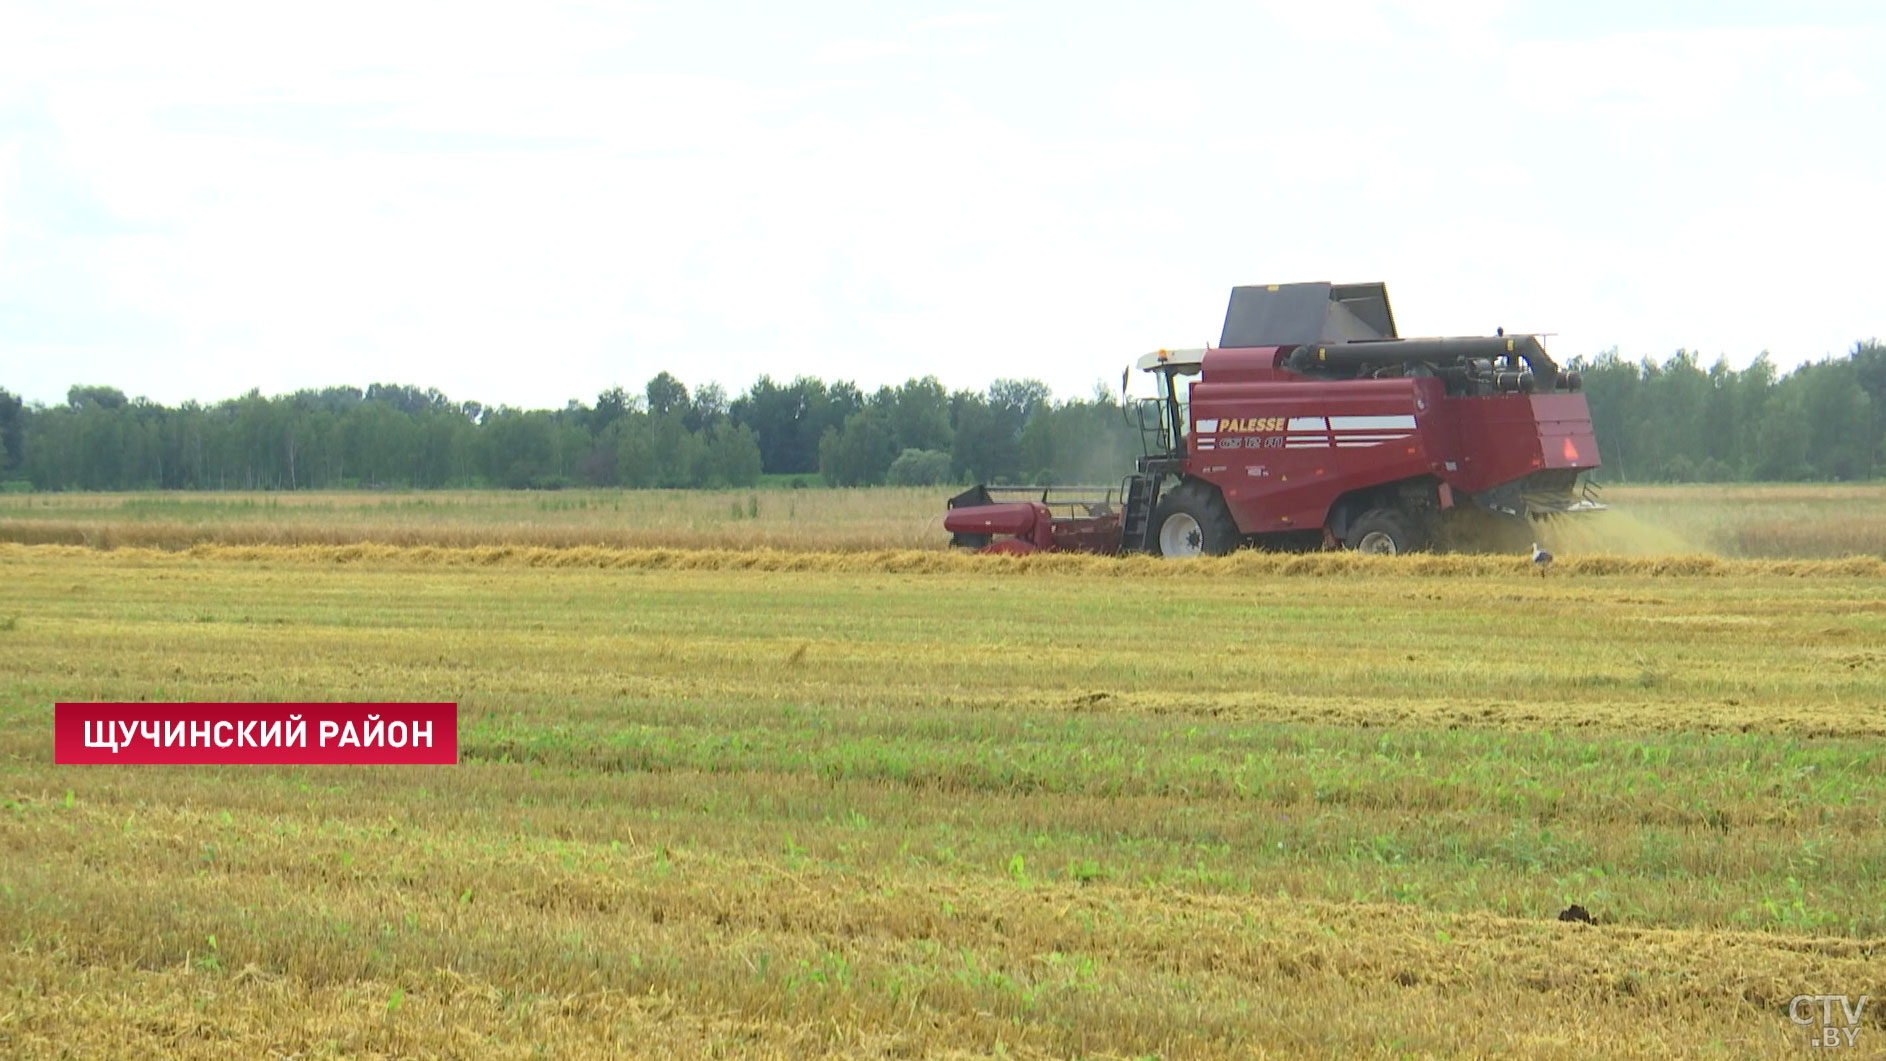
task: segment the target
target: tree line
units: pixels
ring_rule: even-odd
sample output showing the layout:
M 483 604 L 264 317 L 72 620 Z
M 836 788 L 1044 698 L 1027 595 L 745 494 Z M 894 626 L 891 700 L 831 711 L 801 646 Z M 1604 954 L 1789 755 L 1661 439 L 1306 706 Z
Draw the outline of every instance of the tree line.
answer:
M 1696 353 L 1681 351 L 1662 362 L 1623 359 L 1614 350 L 1592 359 L 1575 359 L 1570 367 L 1581 370 L 1607 481 L 1717 482 L 1736 481 L 1864 480 L 1886 475 L 1886 347 L 1875 340 L 1859 343 L 1847 354 L 1804 364 L 1780 374 L 1766 352 L 1739 371 L 1719 359 L 1706 368 Z
M 766 376 L 732 399 L 714 382 L 694 389 L 663 371 L 636 394 L 619 387 L 554 410 L 489 406 L 409 385 L 340 386 L 269 397 L 256 391 L 216 403 L 167 406 L 104 385 L 72 386 L 63 405 L 28 403 L 0 388 L 0 484 L 37 490 L 434 488 L 449 487 L 748 487 L 770 474 L 844 486 L 968 482 L 1113 480 L 1130 468 L 1139 438 L 1109 395 L 1055 402 L 1046 386 L 1035 380 L 1000 380 L 981 392 L 949 390 L 931 376 L 867 394 L 853 384 L 802 376 L 784 384 Z
M 1056 401 L 1038 380 L 998 380 L 983 391 L 949 390 L 933 376 L 866 393 L 850 382 L 802 376 L 783 383 L 764 376 L 732 399 L 714 382 L 690 388 L 664 371 L 634 394 L 618 387 L 554 410 L 488 406 L 409 385 L 338 386 L 265 398 L 257 391 L 216 403 L 164 406 L 107 386 L 73 386 L 62 405 L 31 404 L 0 388 L 0 484 L 42 490 L 227 489 L 326 489 L 360 487 L 748 487 L 767 474 L 843 486 L 969 482 L 1113 482 L 1130 469 L 1140 441 L 1119 403 L 1100 386 L 1089 398 Z M 1869 340 L 1847 353 L 1778 372 L 1766 353 L 1741 370 L 1682 351 L 1661 362 L 1604 354 L 1570 361 L 1582 373 L 1608 481 L 1854 480 L 1886 474 L 1886 347 Z

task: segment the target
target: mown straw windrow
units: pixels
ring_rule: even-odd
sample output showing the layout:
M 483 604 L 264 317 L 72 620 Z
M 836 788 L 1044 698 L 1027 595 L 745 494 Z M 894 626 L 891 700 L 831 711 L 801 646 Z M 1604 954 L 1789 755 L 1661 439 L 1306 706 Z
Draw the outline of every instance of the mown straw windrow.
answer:
M 135 547 L 106 551 L 121 564 L 165 564 L 179 557 L 198 561 L 391 566 L 582 568 L 627 570 L 725 571 L 1065 576 L 1075 578 L 1181 579 L 1202 577 L 1299 578 L 1378 578 L 1385 575 L 1450 579 L 1499 578 L 1534 570 L 1527 557 L 1474 554 L 1418 554 L 1384 557 L 1335 552 L 1289 554 L 1245 551 L 1223 557 L 1170 561 L 1142 555 L 1043 554 L 1023 557 L 915 550 L 833 552 L 776 549 L 646 548 L 506 546 L 401 546 L 368 543 L 345 545 L 194 545 L 180 552 Z M 1556 580 L 1605 577 L 1699 578 L 1859 578 L 1886 575 L 1886 560 L 1868 556 L 1823 560 L 1732 560 L 1708 555 L 1646 556 L 1591 555 L 1557 560 L 1551 571 Z M 0 561 L 29 562 L 34 556 L 71 556 L 95 551 L 82 547 L 0 545 Z

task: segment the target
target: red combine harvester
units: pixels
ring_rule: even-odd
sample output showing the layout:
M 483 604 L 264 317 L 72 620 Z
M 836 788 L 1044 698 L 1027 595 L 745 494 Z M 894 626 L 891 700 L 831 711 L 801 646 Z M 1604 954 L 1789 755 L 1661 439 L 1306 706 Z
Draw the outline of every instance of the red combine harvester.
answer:
M 1483 541 L 1500 549 L 1526 547 L 1534 517 L 1599 510 L 1580 474 L 1600 466 L 1598 448 L 1578 373 L 1559 370 L 1535 335 L 1400 339 L 1384 284 L 1302 283 L 1234 288 L 1218 348 L 1158 351 L 1140 358 L 1138 367 L 1155 375 L 1158 395 L 1136 405 L 1145 453 L 1120 487 L 975 487 L 951 499 L 945 525 L 956 545 L 988 552 L 1149 552 L 1166 556 L 1221 555 L 1248 543 L 1292 550 L 1338 547 L 1390 554 Z M 1180 377 L 1195 377 L 1181 395 Z

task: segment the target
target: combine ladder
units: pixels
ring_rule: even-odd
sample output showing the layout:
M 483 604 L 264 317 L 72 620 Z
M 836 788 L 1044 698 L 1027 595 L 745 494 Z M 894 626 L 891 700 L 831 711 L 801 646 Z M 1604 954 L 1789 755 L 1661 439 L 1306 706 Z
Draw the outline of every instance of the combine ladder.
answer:
M 1158 488 L 1158 477 L 1149 475 L 1132 475 L 1125 478 L 1121 552 L 1150 552 L 1150 534 L 1153 508 L 1157 502 Z

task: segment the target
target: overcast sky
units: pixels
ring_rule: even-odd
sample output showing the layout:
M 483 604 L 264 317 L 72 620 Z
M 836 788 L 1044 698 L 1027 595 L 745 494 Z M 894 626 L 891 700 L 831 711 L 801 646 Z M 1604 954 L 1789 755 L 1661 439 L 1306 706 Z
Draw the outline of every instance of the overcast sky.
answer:
M 168 403 L 340 383 L 408 382 L 491 403 L 552 407 L 663 371 L 740 390 L 761 373 L 883 383 L 933 373 L 955 387 L 1026 374 L 1079 396 L 1148 349 L 1215 342 L 1232 285 L 1306 280 L 1387 281 L 1403 335 L 1546 331 L 1559 358 L 1609 349 L 1661 358 L 1682 346 L 1741 365 L 1765 349 L 1784 367 L 1886 332 L 1885 4 L 1375 0 L 1133 4 L 665 3 L 108 3 L 0 1 L 0 386 L 52 403 L 73 383 L 106 383 Z

